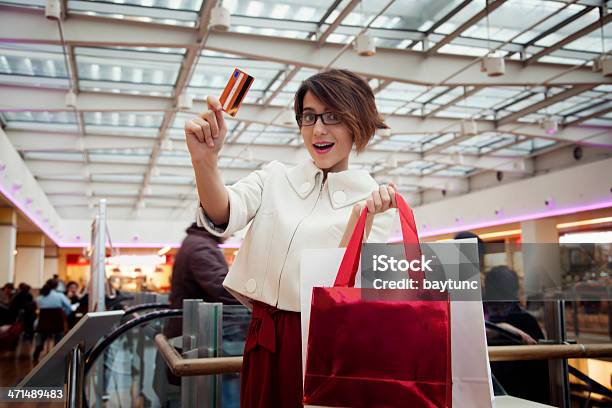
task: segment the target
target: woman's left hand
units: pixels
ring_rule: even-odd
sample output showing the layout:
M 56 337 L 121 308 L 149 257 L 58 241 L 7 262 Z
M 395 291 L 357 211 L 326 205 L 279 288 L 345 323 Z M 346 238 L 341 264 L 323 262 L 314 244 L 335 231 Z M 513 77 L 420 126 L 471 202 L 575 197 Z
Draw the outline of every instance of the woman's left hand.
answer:
M 368 216 L 372 216 L 379 213 L 384 212 L 391 208 L 396 208 L 397 206 L 395 198 L 395 193 L 397 189 L 395 184 L 391 182 L 389 185 L 380 185 L 378 190 L 374 190 L 371 195 L 366 201 L 366 205 L 368 209 Z
M 396 208 L 397 206 L 395 198 L 395 193 L 397 189 L 396 185 L 392 182 L 388 185 L 380 185 L 378 189 L 373 191 L 370 197 L 364 202 L 355 204 L 340 243 L 338 247 L 345 247 L 347 246 L 353 231 L 364 207 L 368 207 L 368 214 L 366 220 L 366 226 L 364 236 L 364 241 L 367 240 L 373 224 L 374 215 L 384 212 L 391 208 Z

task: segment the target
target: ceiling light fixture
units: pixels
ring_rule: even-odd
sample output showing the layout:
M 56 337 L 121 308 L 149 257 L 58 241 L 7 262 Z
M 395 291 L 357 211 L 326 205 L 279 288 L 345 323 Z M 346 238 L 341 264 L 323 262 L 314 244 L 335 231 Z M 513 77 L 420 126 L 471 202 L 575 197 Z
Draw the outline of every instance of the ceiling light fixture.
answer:
M 392 154 L 385 159 L 385 167 L 390 168 L 397 168 L 398 164 L 398 161 L 396 156 Z
M 361 56 L 367 57 L 375 55 L 376 51 L 375 38 L 366 33 L 360 33 L 356 38 L 354 42 L 354 48 L 357 53 Z
M 593 69 L 597 70 L 601 69 L 603 76 L 607 77 L 612 76 L 612 58 L 608 55 L 605 42 L 606 42 L 605 31 L 605 24 L 600 24 L 600 32 L 601 48 L 602 52 L 600 57 L 598 59 L 598 64 L 593 64 Z M 609 12 L 608 8 L 602 7 L 600 10 L 600 15 L 602 20 L 607 12 Z
M 461 122 L 461 135 L 464 136 L 473 136 L 477 134 L 478 132 L 477 124 L 475 120 L 473 119 L 463 119 Z
M 172 248 L 171 246 L 167 245 L 158 251 L 158 256 L 162 256 L 167 254 Z
M 230 28 L 230 18 L 231 14 L 229 10 L 221 5 L 212 8 L 209 29 L 217 31 L 228 31 Z
M 556 227 L 557 229 L 561 229 L 593 225 L 605 223 L 612 223 L 612 217 L 603 217 L 601 218 L 597 218 L 578 221 L 573 222 L 561 223 L 557 224 Z
M 487 55 L 482 59 L 481 64 L 481 72 L 486 72 L 489 77 L 495 77 L 500 76 L 505 74 L 505 61 L 501 54 L 491 48 L 490 39 L 491 38 L 490 31 L 490 21 L 489 4 L 489 0 L 486 0 L 486 20 L 487 42 L 487 47 L 489 51 Z
M 609 77 L 612 76 L 612 58 L 608 57 L 601 57 L 600 62 L 601 60 L 601 65 L 602 73 L 605 77 Z
M 192 109 L 193 107 L 193 97 L 187 93 L 185 92 L 181 94 L 180 93 L 178 100 L 178 109 L 182 111 L 188 111 Z
M 60 20 L 61 18 L 61 5 L 60 0 L 47 0 L 45 4 L 45 18 L 49 19 L 50 20 Z
M 381 137 L 390 137 L 392 133 L 391 134 L 391 130 L 388 126 L 387 128 L 380 128 L 376 130 L 376 135 L 380 136 Z
M 279 117 L 279 123 L 283 124 L 284 125 L 295 125 L 296 123 L 296 119 L 293 111 L 289 109 L 284 109 L 281 113 Z
M 174 149 L 173 142 L 171 139 L 164 139 L 161 144 L 162 150 L 172 151 Z
M 548 116 L 541 121 L 540 125 L 542 129 L 544 129 L 545 133 L 549 135 L 553 135 L 557 133 L 558 129 L 558 125 L 557 121 L 552 118 L 553 117 Z
M 77 96 L 75 92 L 71 89 L 66 93 L 65 98 L 65 103 L 66 107 L 76 109 L 77 105 Z
M 501 76 L 505 74 L 505 61 L 503 57 L 496 52 L 484 57 L 481 64 L 481 71 L 486 72 L 489 77 L 494 77 Z

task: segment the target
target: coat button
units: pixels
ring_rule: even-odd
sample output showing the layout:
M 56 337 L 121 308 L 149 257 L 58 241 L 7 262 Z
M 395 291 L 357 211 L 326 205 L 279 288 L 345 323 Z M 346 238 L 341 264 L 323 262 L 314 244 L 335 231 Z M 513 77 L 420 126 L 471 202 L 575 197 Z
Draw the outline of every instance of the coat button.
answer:
M 255 292 L 257 285 L 256 280 L 254 279 L 249 279 L 246 283 L 245 285 L 247 292 L 251 293 Z
M 300 187 L 300 192 L 301 194 L 305 194 L 309 192 L 311 188 L 311 183 L 309 182 L 304 182 Z
M 339 190 L 333 193 L 333 197 L 334 201 L 338 204 L 342 204 L 346 202 L 347 198 L 346 194 L 341 190 Z

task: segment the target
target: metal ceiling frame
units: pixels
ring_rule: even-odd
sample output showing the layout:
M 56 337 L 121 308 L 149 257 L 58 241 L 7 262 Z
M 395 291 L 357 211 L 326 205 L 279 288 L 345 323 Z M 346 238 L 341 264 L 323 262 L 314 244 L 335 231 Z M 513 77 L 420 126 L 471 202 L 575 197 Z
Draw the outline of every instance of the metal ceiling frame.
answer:
M 90 150 L 107 144 L 101 140 L 115 138 L 122 140 L 120 149 L 153 148 L 133 209 L 144 199 L 155 168 L 180 168 L 182 172 L 189 167 L 166 166 L 158 163 L 164 140 L 168 139 L 171 127 L 178 112 L 178 98 L 187 88 L 203 49 L 281 63 L 288 67 L 269 82 L 263 98 L 255 105 L 245 104 L 241 111 L 241 127 L 230 140 L 223 157 L 232 157 L 232 163 L 243 154 L 245 148 L 256 150 L 258 159 L 265 156 L 267 160 L 285 148 L 296 155 L 305 154 L 302 149 L 291 146 L 236 143 L 240 136 L 254 123 L 270 125 L 283 108 L 270 105 L 302 68 L 322 69 L 344 46 L 325 42 L 331 34 L 354 29 L 341 23 L 358 5 L 360 0 L 351 0 L 338 14 L 331 24 L 325 22 L 342 1 L 336 0 L 318 23 L 299 23 L 307 27 L 316 27 L 310 33 L 315 40 L 305 40 L 236 33 L 215 33 L 209 36 L 208 27 L 210 12 L 216 1 L 204 1 L 195 27 L 172 26 L 69 13 L 66 0 L 62 0 L 62 15 L 68 18 L 62 21 L 66 42 L 62 43 L 50 24 L 42 19 L 41 10 L 27 9 L 17 6 L 0 6 L 8 22 L 0 31 L 0 44 L 7 41 L 34 44 L 63 44 L 68 54 L 70 80 L 79 96 L 79 108 L 74 110 L 79 125 L 87 139 L 80 145 L 86 158 L 86 175 L 91 173 L 87 168 L 105 163 L 90 160 Z M 506 59 L 506 76 L 492 79 L 481 73 L 477 66 L 465 68 L 474 63 L 474 58 L 438 53 L 443 46 L 458 41 L 471 45 L 483 40 L 461 37 L 464 31 L 504 4 L 505 0 L 490 0 L 484 9 L 471 16 L 449 35 L 438 35 L 435 30 L 467 6 L 471 0 L 464 0 L 424 32 L 409 33 L 406 29 L 404 35 L 414 37 L 407 50 L 379 48 L 377 54 L 366 61 L 352 53 L 344 53 L 335 64 L 379 81 L 373 92 L 378 93 L 394 82 L 432 86 L 441 83 L 435 78 L 455 78 L 444 83 L 448 88 L 421 104 L 426 105 L 458 86 L 469 87 L 467 91 L 424 115 L 386 115 L 394 134 L 427 133 L 438 134 L 455 133 L 455 138 L 420 153 L 396 152 L 400 161 L 423 160 L 446 165 L 435 172 L 456 164 L 456 154 L 442 153 L 446 149 L 472 137 L 459 135 L 458 120 L 434 116 L 487 87 L 496 86 L 524 86 L 528 88 L 545 83 L 549 86 L 568 86 L 566 90 L 494 121 L 478 120 L 479 133 L 495 131 L 522 135 L 482 155 L 460 154 L 463 165 L 479 169 L 466 177 L 485 171 L 500 169 L 529 174 L 534 168 L 527 157 L 493 157 L 492 153 L 511 147 L 533 137 L 550 139 L 560 142 L 556 148 L 583 142 L 594 133 L 576 127 L 579 123 L 610 113 L 612 109 L 604 109 L 565 123 L 555 136 L 548 135 L 536 124 L 521 123 L 518 119 L 611 81 L 583 66 L 570 69 L 563 65 L 537 62 L 540 58 L 561 50 L 564 46 L 610 22 L 612 18 L 600 5 L 601 18 L 549 47 L 535 47 L 538 40 L 557 31 L 591 11 L 596 5 L 582 1 L 561 1 L 566 4 L 584 4 L 585 8 L 533 38 L 519 51 L 518 44 L 489 41 L 493 45 L 507 50 L 507 58 L 528 47 L 536 51 L 524 61 Z M 134 46 L 184 48 L 186 52 L 170 98 L 81 91 L 73 49 L 78 46 Z M 85 130 L 84 112 L 104 111 L 163 112 L 164 116 L 156 138 L 95 135 Z M 9 98 L 11 110 L 37 110 L 64 111 L 62 90 L 50 97 L 49 90 L 38 89 L 39 100 L 33 101 L 33 92 L 28 86 L 8 87 L 0 85 L 0 89 L 24 90 L 30 105 Z M 440 178 L 431 174 L 425 177 L 413 177 L 410 184 L 423 189 L 440 189 Z M 383 163 L 393 151 L 378 149 L 363 156 L 354 163 Z M 428 37 L 435 41 L 435 45 L 422 51 L 411 51 L 419 41 L 427 42 Z M 531 96 L 530 92 L 495 110 L 502 110 Z M 10 123 L 6 132 L 12 138 L 19 137 L 21 130 L 10 130 Z M 204 108 L 203 100 L 195 100 L 193 113 Z M 233 175 L 246 174 L 251 170 L 229 169 Z M 405 65 L 417 68 L 407 76 L 404 71 Z M 568 117 L 594 106 L 589 106 L 563 116 Z M 57 137 L 72 137 L 62 131 Z M 269 88 L 282 78 L 275 90 Z M 382 29 L 369 28 L 370 32 L 377 33 Z M 111 161 L 110 166 L 125 166 Z M 88 181 L 92 186 L 97 183 L 89 177 Z M 271 153 L 263 154 L 264 149 L 269 149 Z

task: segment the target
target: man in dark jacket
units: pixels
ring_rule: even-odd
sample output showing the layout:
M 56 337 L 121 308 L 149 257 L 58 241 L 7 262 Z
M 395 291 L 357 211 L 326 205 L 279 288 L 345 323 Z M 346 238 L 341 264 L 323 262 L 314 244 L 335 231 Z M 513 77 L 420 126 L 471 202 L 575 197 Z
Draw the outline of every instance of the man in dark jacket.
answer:
M 199 227 L 194 223 L 186 230 L 187 235 L 176 255 L 174 263 L 171 281 L 171 292 L 168 298 L 172 309 L 182 309 L 184 299 L 201 299 L 210 303 L 219 302 L 225 305 L 239 305 L 238 301 L 221 286 L 228 271 L 228 266 L 222 251 L 217 245 L 221 243 L 221 239 L 209 233 L 206 229 Z M 156 360 L 156 365 L 165 369 L 156 371 L 154 387 L 163 406 L 172 406 L 173 404 L 167 402 L 167 385 L 180 385 L 180 380 L 166 370 L 166 364 L 158 353 Z M 163 333 L 169 338 L 180 336 L 182 332 L 182 318 L 173 318 L 168 321 Z M 224 384 L 232 382 L 224 379 Z M 239 384 L 239 380 L 233 379 L 235 383 Z
M 171 307 L 180 309 L 184 299 L 201 299 L 209 303 L 218 302 L 228 305 L 236 305 L 240 303 L 221 285 L 228 271 L 228 266 L 224 256 L 218 245 L 221 239 L 209 233 L 206 229 L 199 227 L 194 223 L 186 230 L 187 236 L 183 241 L 175 257 L 171 281 L 171 292 L 169 298 Z M 180 325 L 172 324 L 167 333 L 176 336 L 181 335 L 180 319 L 171 319 L 172 323 L 176 323 Z
M 187 235 L 176 255 L 172 273 L 170 302 L 173 308 L 182 308 L 182 299 L 202 299 L 206 302 L 220 302 L 226 304 L 239 304 L 237 300 L 223 288 L 222 283 L 228 271 L 228 265 L 222 252 L 217 245 L 221 243 L 221 239 L 209 233 L 206 229 L 199 227 L 194 223 L 186 230 Z

